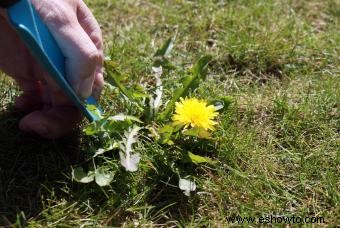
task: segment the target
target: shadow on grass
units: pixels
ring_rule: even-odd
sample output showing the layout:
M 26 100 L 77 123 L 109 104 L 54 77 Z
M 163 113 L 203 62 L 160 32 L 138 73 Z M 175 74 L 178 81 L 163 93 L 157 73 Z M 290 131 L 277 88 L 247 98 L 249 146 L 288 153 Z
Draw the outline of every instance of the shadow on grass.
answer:
M 89 185 L 75 184 L 63 174 L 71 174 L 71 167 L 81 164 L 87 159 L 83 149 L 84 142 L 80 142 L 81 137 L 77 134 L 70 135 L 57 141 L 49 141 L 21 132 L 18 128 L 19 114 L 8 113 L 0 113 L 0 227 L 9 226 L 19 221 L 23 225 L 27 219 L 44 219 L 46 209 L 52 209 L 46 207 L 46 199 L 60 199 L 64 198 L 75 203 L 90 201 L 95 213 L 105 210 L 109 211 L 114 215 L 104 219 L 103 224 L 119 226 L 125 222 L 127 218 L 136 218 L 136 213 L 144 213 L 145 217 L 156 223 L 172 225 L 179 225 L 174 221 L 188 220 L 195 212 L 193 205 L 197 204 L 196 200 L 189 201 L 177 187 L 178 181 L 177 177 L 168 179 L 172 174 L 168 167 L 159 167 L 162 173 L 147 172 L 144 177 L 136 181 L 134 176 L 127 175 L 124 171 L 119 174 L 110 188 L 105 189 L 116 196 L 111 199 L 106 198 L 101 189 L 94 182 Z M 142 210 L 131 205 L 139 195 L 143 195 L 141 205 Z M 60 188 L 65 183 L 72 194 L 64 193 Z M 142 209 L 146 205 L 152 205 L 153 209 Z M 121 183 L 131 183 L 137 184 L 134 187 Z M 24 214 L 25 218 L 18 218 L 19 214 Z M 55 189 L 54 193 L 49 192 L 49 189 Z M 168 215 L 172 222 L 168 223 Z M 54 213 L 53 210 L 47 213 Z
M 0 113 L 0 226 L 6 226 L 16 221 L 18 214 L 23 212 L 27 218 L 36 216 L 42 209 L 41 191 L 45 182 L 50 181 L 55 181 L 62 177 L 63 173 L 70 172 L 70 166 L 82 160 L 79 144 L 80 144 L 78 134 L 74 134 L 58 141 L 47 141 L 37 137 L 20 132 L 18 128 L 18 122 L 21 117 L 17 114 L 8 112 L 6 113 Z

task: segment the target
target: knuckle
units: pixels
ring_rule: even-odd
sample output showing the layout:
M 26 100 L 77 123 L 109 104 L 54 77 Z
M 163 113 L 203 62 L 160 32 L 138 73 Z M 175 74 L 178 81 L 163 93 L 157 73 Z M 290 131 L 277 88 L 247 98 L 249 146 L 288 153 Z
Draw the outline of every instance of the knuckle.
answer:
M 92 33 L 90 36 L 95 45 L 98 49 L 102 49 L 103 48 L 103 44 L 102 37 L 101 33 L 95 32 L 97 33 Z
M 41 18 L 48 26 L 59 27 L 60 27 L 70 22 L 69 14 L 67 14 L 68 10 L 61 4 L 56 4 L 55 2 L 51 1 L 33 1 L 34 5 L 38 13 Z
M 101 61 L 102 57 L 101 53 L 97 50 L 90 50 L 84 53 L 86 63 L 91 65 L 94 66 L 96 65 Z
M 57 27 L 61 27 L 63 25 L 67 24 L 68 21 L 66 15 L 61 11 L 47 11 L 49 12 L 44 12 L 40 14 L 42 18 L 43 21 L 47 24 L 51 26 Z

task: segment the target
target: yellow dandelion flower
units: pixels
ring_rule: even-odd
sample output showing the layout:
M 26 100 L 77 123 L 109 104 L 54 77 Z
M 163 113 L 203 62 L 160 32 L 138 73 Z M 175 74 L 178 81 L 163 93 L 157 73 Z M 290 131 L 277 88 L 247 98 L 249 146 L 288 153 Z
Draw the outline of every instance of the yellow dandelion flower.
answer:
M 175 125 L 182 125 L 185 127 L 189 127 L 187 126 L 202 128 L 205 130 L 214 130 L 214 125 L 218 124 L 214 120 L 218 113 L 213 105 L 208 106 L 205 101 L 194 98 L 184 98 L 186 99 L 181 98 L 180 102 L 176 102 L 175 107 L 175 113 L 173 119 Z

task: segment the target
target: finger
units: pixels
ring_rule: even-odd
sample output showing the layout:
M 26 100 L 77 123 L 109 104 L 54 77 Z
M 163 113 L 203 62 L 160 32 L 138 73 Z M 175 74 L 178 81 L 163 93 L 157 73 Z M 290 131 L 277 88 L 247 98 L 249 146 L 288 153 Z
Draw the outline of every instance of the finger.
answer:
M 41 108 L 43 105 L 41 85 L 42 84 L 38 81 L 31 81 L 22 79 L 20 80 L 16 80 L 19 86 L 23 91 L 23 92 L 20 96 L 16 98 L 15 103 L 15 108 L 21 111 L 26 112 L 30 112 Z
M 96 73 L 95 80 L 93 86 L 93 90 L 92 94 L 95 99 L 98 100 L 100 96 L 102 90 L 104 86 L 104 83 L 103 74 L 102 70 Z
M 31 133 L 35 133 L 45 138 L 50 139 L 55 139 L 72 131 L 77 125 L 77 124 L 81 119 L 79 111 L 75 107 L 61 106 L 56 106 L 50 108 L 33 112 L 26 116 L 20 121 L 19 126 L 21 130 Z
M 97 65 L 100 64 L 101 59 L 101 55 L 97 48 L 90 38 L 79 23 L 75 13 L 71 13 L 76 9 L 69 8 L 61 4 L 51 2 L 47 3 L 44 1 L 33 1 L 39 14 L 48 27 L 61 49 L 66 59 L 66 77 L 78 95 L 85 98 L 91 95 Z M 51 11 L 51 7 L 46 7 L 46 4 L 52 4 L 54 8 Z
M 95 75 L 95 79 L 92 91 L 92 95 L 97 99 L 98 99 L 102 89 L 104 85 L 103 72 L 103 64 L 104 60 L 103 47 L 103 41 L 102 34 L 100 26 L 88 7 L 86 5 L 83 1 L 80 1 L 77 10 L 77 16 L 79 24 L 81 25 L 84 30 L 88 35 L 92 41 L 96 46 L 101 55 L 100 64 L 97 65 Z
M 98 50 L 102 52 L 103 50 L 103 43 L 102 34 L 100 26 L 88 7 L 86 5 L 83 1 L 79 1 L 79 4 L 77 10 L 77 16 L 79 24 L 81 25 L 84 30 L 88 35 L 92 41 L 96 46 Z
M 44 104 L 41 110 L 33 112 L 26 116 L 20 121 L 19 126 L 24 131 L 37 134 L 45 138 L 50 139 L 55 139 L 72 131 L 77 125 L 82 118 L 80 111 L 76 108 L 64 93 L 63 91 L 59 90 L 52 90 L 46 82 L 42 87 L 43 92 L 42 96 Z
M 43 102 L 42 93 L 43 95 L 42 86 L 42 82 L 50 79 L 50 78 L 40 65 L 35 60 L 21 41 L 19 37 L 9 25 L 6 20 L 0 17 L 0 27 L 5 36 L 0 36 L 0 67 L 5 73 L 14 78 L 20 88 L 24 93 L 17 98 L 16 97 L 15 106 L 20 111 L 28 112 L 42 107 Z M 51 79 L 50 87 L 58 90 L 55 84 Z M 8 55 L 8 53 L 16 53 L 13 55 Z
M 4 72 L 13 77 L 16 82 L 23 92 L 20 96 L 15 99 L 15 108 L 20 111 L 27 112 L 41 108 L 43 104 L 41 94 L 41 84 L 38 77 L 34 77 L 35 75 L 39 76 L 43 75 L 41 67 L 37 65 L 35 61 L 29 52 L 13 29 L 4 18 L 0 17 L 0 31 L 7 35 L 3 36 L 0 36 L 0 44 L 1 48 L 0 55 L 0 67 Z M 8 55 L 8 53 L 16 53 L 12 55 Z

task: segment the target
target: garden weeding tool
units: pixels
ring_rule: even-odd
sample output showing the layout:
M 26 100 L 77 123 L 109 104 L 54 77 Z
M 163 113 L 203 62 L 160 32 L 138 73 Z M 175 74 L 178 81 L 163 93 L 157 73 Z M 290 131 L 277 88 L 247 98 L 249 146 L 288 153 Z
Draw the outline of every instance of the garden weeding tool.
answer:
M 36 59 L 56 82 L 65 93 L 75 106 L 79 108 L 89 121 L 95 121 L 100 118 L 94 113 L 100 110 L 94 97 L 91 96 L 85 100 L 81 99 L 75 92 L 68 82 L 65 76 L 65 59 L 58 45 L 45 24 L 41 19 L 29 0 L 0 0 L 0 6 L 7 8 L 7 13 L 11 23 L 23 41 L 29 49 L 31 53 Z M 96 108 L 95 112 L 91 109 Z

